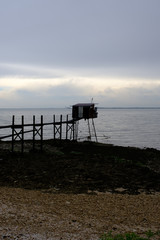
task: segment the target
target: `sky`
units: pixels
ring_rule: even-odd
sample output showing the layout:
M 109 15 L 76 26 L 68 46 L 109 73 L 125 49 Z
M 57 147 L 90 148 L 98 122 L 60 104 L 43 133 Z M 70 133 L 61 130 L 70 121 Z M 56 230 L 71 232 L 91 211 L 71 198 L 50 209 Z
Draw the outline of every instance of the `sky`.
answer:
M 26 0 L 0 0 L 0 108 L 43 107 L 66 107 L 81 102 L 91 102 L 92 97 L 98 106 L 109 107 L 160 107 L 160 0 Z

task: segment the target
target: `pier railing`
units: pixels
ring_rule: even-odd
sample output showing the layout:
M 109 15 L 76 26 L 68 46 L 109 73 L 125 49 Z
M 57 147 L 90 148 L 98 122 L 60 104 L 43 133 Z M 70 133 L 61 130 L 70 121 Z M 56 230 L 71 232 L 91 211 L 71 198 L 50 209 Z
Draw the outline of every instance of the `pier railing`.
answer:
M 0 135 L 0 140 L 7 139 L 11 139 L 11 148 L 12 152 L 14 152 L 15 142 L 18 141 L 21 143 L 21 152 L 25 151 L 24 150 L 24 143 L 26 134 L 30 133 L 30 140 L 32 140 L 32 145 L 33 151 L 35 148 L 36 140 L 40 140 L 40 147 L 41 151 L 43 149 L 44 131 L 44 127 L 47 126 L 51 125 L 53 126 L 52 131 L 52 139 L 64 139 L 75 140 L 77 139 L 76 124 L 77 121 L 74 119 L 69 119 L 69 115 L 66 116 L 64 121 L 64 118 L 61 114 L 58 122 L 55 115 L 53 115 L 53 121 L 51 122 L 44 122 L 43 115 L 41 115 L 40 121 L 36 123 L 36 118 L 34 115 L 32 123 L 29 123 L 25 124 L 24 121 L 24 116 L 21 116 L 21 123 L 17 124 L 16 125 L 15 116 L 12 116 L 12 125 L 0 126 L 0 130 L 3 129 L 8 129 L 10 130 L 10 134 L 4 135 Z M 65 128 L 65 132 L 61 130 Z

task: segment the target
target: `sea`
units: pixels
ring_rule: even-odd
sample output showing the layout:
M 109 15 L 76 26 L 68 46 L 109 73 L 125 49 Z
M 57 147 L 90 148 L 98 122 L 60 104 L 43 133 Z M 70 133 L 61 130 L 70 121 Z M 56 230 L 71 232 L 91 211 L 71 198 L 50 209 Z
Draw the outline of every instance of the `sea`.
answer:
M 82 119 L 77 124 L 78 141 L 90 140 L 94 141 L 98 140 L 98 142 L 120 146 L 128 146 L 142 148 L 154 148 L 160 150 L 160 108 L 98 108 L 98 117 L 94 119 L 89 121 Z M 4 126 L 11 125 L 12 121 L 12 116 L 15 115 L 15 123 L 17 124 L 21 123 L 21 117 L 24 116 L 24 123 L 29 124 L 33 123 L 33 114 L 35 117 L 37 123 L 40 123 L 41 115 L 43 115 L 43 122 L 49 123 L 53 121 L 53 116 L 56 115 L 56 121 L 60 121 L 60 115 L 62 115 L 64 120 L 66 120 L 66 115 L 70 120 L 72 117 L 72 108 L 31 108 L 19 109 L 21 108 L 14 109 L 4 108 L 0 110 L 0 126 Z M 44 139 L 53 139 L 53 125 L 45 126 L 44 133 Z M 0 129 L 0 137 L 11 134 L 11 128 L 6 128 L 4 129 Z M 28 139 L 32 138 L 31 133 L 30 133 L 24 137 Z M 65 126 L 63 130 L 65 137 Z M 4 140 L 11 140 L 8 138 Z

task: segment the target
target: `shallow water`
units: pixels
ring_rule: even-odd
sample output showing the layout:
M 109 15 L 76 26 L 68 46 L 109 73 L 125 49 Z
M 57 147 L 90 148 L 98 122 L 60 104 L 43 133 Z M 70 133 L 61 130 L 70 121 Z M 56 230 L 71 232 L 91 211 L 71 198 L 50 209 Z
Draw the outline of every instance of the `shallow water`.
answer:
M 123 146 L 133 146 L 143 148 L 153 148 L 160 149 L 160 130 L 159 125 L 160 113 L 160 109 L 98 109 L 98 118 L 94 120 L 95 127 L 99 143 L 100 142 Z M 66 119 L 66 115 L 69 114 L 69 118 L 71 118 L 71 109 L 50 109 L 0 109 L 0 126 L 8 125 L 12 123 L 12 115 L 15 115 L 15 122 L 20 124 L 21 120 L 21 116 L 24 115 L 24 123 L 32 123 L 34 114 L 36 117 L 36 122 L 40 122 L 40 117 L 42 114 L 44 118 L 44 122 L 53 122 L 53 115 L 56 114 L 56 120 L 59 121 L 61 113 L 64 117 L 63 118 L 64 121 Z M 88 122 L 84 120 L 80 120 L 78 126 L 78 139 L 82 141 L 87 139 L 89 135 L 88 126 Z M 44 133 L 44 139 L 53 138 L 53 126 L 46 126 Z M 11 129 L 0 129 L 0 136 L 6 135 L 11 133 Z M 92 121 L 90 121 L 90 125 L 92 136 L 92 140 L 95 140 L 94 133 L 92 126 Z M 28 134 L 24 137 L 27 139 L 32 136 Z M 63 132 L 65 137 L 65 126 Z

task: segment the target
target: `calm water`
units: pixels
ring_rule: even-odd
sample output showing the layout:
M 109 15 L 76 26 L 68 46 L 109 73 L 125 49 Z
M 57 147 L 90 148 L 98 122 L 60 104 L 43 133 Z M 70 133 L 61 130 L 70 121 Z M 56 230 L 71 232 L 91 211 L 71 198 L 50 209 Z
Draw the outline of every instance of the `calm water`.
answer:
M 94 120 L 98 141 L 100 142 L 123 146 L 134 146 L 142 148 L 150 147 L 153 148 L 160 149 L 160 120 L 160 109 L 98 109 L 98 118 Z M 37 116 L 36 117 L 36 122 L 40 122 L 40 116 L 43 115 L 44 117 L 44 122 L 52 122 L 54 113 L 56 117 L 58 121 L 61 113 L 65 117 L 68 113 L 71 119 L 71 109 L 0 109 L 0 126 L 5 125 L 11 124 L 13 114 L 16 118 L 16 123 L 20 123 L 22 114 L 24 115 L 25 123 L 32 123 L 33 115 Z M 86 140 L 89 134 L 88 129 L 87 121 L 81 120 L 78 127 L 79 131 L 78 132 L 79 140 Z M 53 138 L 53 131 L 52 126 L 47 126 L 49 127 L 45 127 L 45 134 L 44 138 Z M 7 129 L 4 130 L 0 129 L 0 136 L 6 135 L 11 133 L 11 130 Z M 90 121 L 91 132 L 93 133 L 92 125 Z M 26 138 L 30 138 L 30 136 L 26 134 Z M 94 133 L 92 139 L 95 140 Z M 65 132 L 65 128 L 63 131 Z

